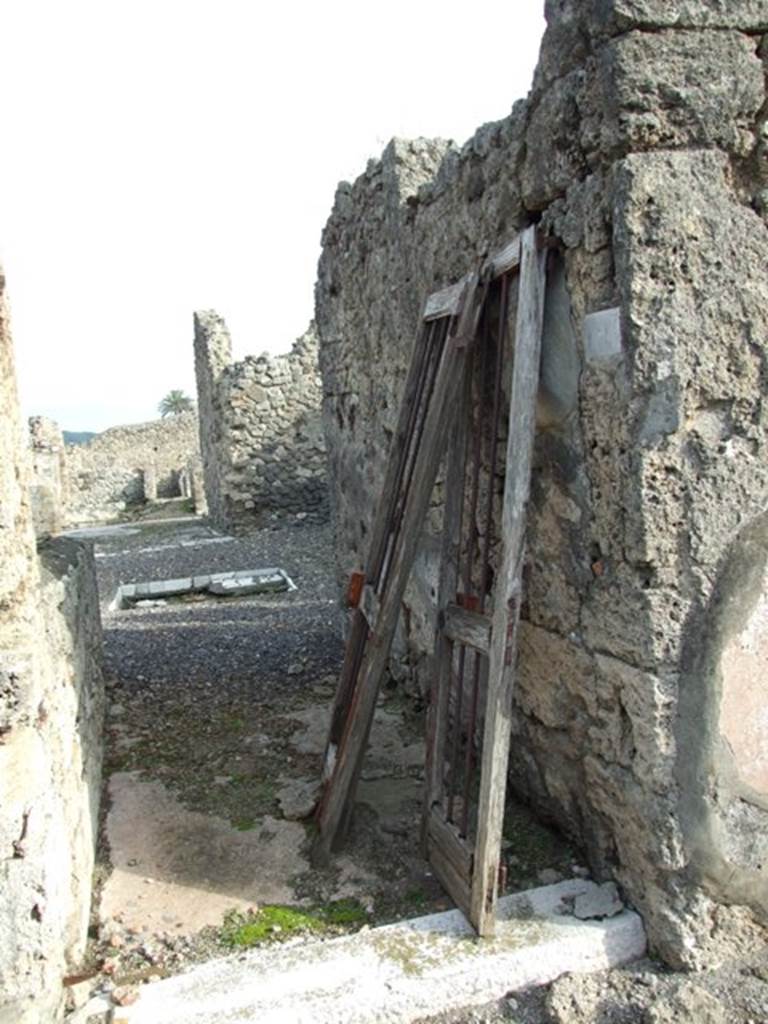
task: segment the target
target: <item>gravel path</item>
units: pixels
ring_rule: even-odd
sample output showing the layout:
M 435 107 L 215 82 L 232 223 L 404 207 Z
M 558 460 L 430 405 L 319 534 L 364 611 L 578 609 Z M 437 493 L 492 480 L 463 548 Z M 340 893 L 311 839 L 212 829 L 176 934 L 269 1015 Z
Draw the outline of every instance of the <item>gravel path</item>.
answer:
M 148 536 L 113 537 L 98 544 L 97 568 L 103 604 L 108 604 L 120 584 L 174 578 L 206 573 L 277 566 L 285 570 L 298 587 L 296 591 L 273 596 L 200 603 L 169 603 L 162 607 L 140 608 L 104 615 L 105 666 L 109 675 L 134 690 L 151 680 L 185 688 L 191 684 L 243 686 L 280 683 L 294 689 L 299 676 L 309 673 L 316 679 L 337 671 L 342 652 L 337 595 L 333 577 L 332 540 L 329 526 L 308 526 L 266 530 L 247 537 L 215 542 L 191 543 L 190 530 L 163 524 Z M 174 533 L 181 538 L 172 543 Z

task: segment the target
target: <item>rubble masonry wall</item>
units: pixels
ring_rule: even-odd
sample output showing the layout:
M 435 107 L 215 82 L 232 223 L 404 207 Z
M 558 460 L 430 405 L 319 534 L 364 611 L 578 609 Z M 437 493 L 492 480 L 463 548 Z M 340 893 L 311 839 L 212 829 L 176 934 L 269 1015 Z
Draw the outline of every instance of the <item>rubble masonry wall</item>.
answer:
M 29 419 L 29 438 L 32 467 L 32 474 L 30 488 L 33 520 L 35 532 L 38 537 L 44 537 L 60 533 L 65 524 L 65 507 L 67 500 L 67 481 L 65 447 L 62 433 L 56 422 L 40 415 Z
M 30 506 L 28 444 L 19 416 L 10 332 L 4 297 L 4 281 L 0 279 L 0 590 L 0 920 L 0 1023 L 5 1024 L 48 1024 L 59 1019 L 63 1008 L 62 979 L 83 955 L 86 941 L 99 802 L 103 695 L 100 661 L 100 619 L 91 549 L 65 538 L 47 542 L 37 555 Z
M 768 291 L 764 271 L 768 258 L 768 109 L 766 95 L 768 8 L 758 0 L 663 3 L 659 0 L 548 0 L 546 32 L 531 93 L 505 120 L 484 126 L 461 149 L 441 140 L 394 141 L 355 183 L 341 183 L 323 238 L 315 302 L 340 582 L 364 563 L 371 518 L 424 295 L 459 278 L 534 219 L 558 244 L 550 266 L 526 570 L 526 588 L 509 775 L 514 788 L 586 847 L 594 873 L 617 878 L 644 916 L 653 947 L 673 964 L 693 965 L 768 914 L 768 730 L 763 666 L 768 658 L 768 410 Z M 426 690 L 437 578 L 440 486 L 406 595 L 391 671 Z
M 230 335 L 223 320 L 214 310 L 195 313 L 195 358 L 197 381 L 200 440 L 207 501 L 213 522 L 222 529 L 241 529 L 257 525 L 264 512 L 277 511 L 320 520 L 327 518 L 328 502 L 327 464 L 321 418 L 321 390 L 317 362 L 317 341 L 312 327 L 295 343 L 290 353 L 278 357 L 250 356 L 233 364 Z
M 196 413 L 192 411 L 149 422 L 110 428 L 83 444 L 65 446 L 68 489 L 65 517 L 68 525 L 114 519 L 132 505 L 157 498 L 175 497 L 181 494 L 180 477 L 199 455 L 199 448 Z

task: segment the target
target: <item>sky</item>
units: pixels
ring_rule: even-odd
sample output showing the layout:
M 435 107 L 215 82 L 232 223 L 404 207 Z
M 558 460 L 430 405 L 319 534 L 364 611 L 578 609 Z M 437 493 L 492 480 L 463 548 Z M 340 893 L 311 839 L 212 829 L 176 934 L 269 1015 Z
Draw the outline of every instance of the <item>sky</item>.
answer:
M 313 316 L 313 288 L 322 232 L 339 180 L 354 180 L 393 136 L 432 136 L 464 141 L 483 123 L 503 118 L 529 88 L 543 30 L 543 0 L 476 0 L 470 5 L 449 0 L 331 0 L 277 4 L 236 0 L 3 0 L 0 69 L 3 153 L 0 162 L 0 255 L 7 281 L 23 415 L 48 414 L 69 430 L 95 430 L 155 418 L 159 400 L 174 387 L 195 396 L 191 317 L 194 309 L 215 308 L 227 319 L 236 359 L 250 353 L 287 351 Z

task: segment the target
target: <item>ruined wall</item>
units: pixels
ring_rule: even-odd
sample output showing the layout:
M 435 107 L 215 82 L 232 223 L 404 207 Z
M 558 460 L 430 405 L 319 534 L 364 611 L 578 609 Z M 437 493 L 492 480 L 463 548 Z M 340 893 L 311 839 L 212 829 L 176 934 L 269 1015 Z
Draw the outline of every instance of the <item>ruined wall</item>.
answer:
M 313 327 L 296 341 L 290 353 L 271 358 L 266 355 L 246 357 L 242 362 L 232 363 L 230 335 L 222 318 L 213 311 L 195 313 L 195 359 L 197 380 L 200 440 L 208 505 L 213 522 L 223 529 L 240 529 L 259 524 L 263 512 L 277 511 L 321 520 L 327 517 L 328 498 L 327 467 L 320 409 L 321 390 L 317 364 L 317 343 Z
M 10 333 L 0 277 L 0 604 L 0 933 L 0 1023 L 5 1024 L 47 1024 L 60 1018 L 63 1004 L 62 979 L 81 957 L 86 943 L 100 782 L 103 694 L 100 667 L 100 622 L 94 570 L 90 550 L 64 538 L 47 542 L 39 560 L 35 548 L 28 484 L 29 459 L 19 416 Z
M 654 947 L 673 963 L 695 964 L 710 947 L 736 937 L 752 911 L 768 913 L 768 791 L 764 753 L 768 746 L 765 708 L 766 580 L 768 293 L 763 272 L 768 256 L 766 142 L 766 5 L 755 1 L 551 0 L 546 6 L 548 25 L 531 94 L 504 121 L 484 126 L 461 150 L 441 141 L 394 141 L 354 184 L 340 184 L 323 240 L 316 308 L 341 579 L 364 561 L 371 516 L 423 296 L 458 278 L 534 218 L 557 244 L 550 266 L 521 641 L 510 767 L 512 785 L 586 846 L 594 872 L 615 876 L 644 915 Z M 427 528 L 408 591 L 392 671 L 425 682 L 433 624 L 438 539 Z M 736 709 L 751 708 L 749 723 Z
M 182 473 L 180 482 L 182 495 L 191 499 L 194 511 L 198 515 L 208 515 L 208 506 L 205 491 L 204 469 L 202 457 L 198 454 L 190 459 Z
M 65 516 L 64 509 L 67 499 L 67 485 L 65 447 L 62 433 L 57 423 L 45 417 L 37 416 L 29 418 L 29 438 L 32 474 L 30 488 L 34 529 L 39 538 L 59 533 L 64 527 Z
M 68 524 L 90 522 L 115 518 L 128 507 L 145 501 L 181 495 L 179 476 L 199 451 L 196 413 L 188 412 L 145 423 L 109 428 L 86 444 L 66 446 L 66 469 L 68 484 L 68 497 L 65 514 Z

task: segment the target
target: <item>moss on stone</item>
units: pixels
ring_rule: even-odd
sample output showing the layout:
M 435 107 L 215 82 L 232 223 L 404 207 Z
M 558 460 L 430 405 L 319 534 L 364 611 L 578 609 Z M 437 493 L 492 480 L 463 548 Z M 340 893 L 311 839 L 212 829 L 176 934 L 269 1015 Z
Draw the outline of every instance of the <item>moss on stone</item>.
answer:
M 344 898 L 329 902 L 320 912 L 328 925 L 361 925 L 367 923 L 368 915 L 359 901 L 354 898 Z
M 245 914 L 238 912 L 232 912 L 226 916 L 222 930 L 223 943 L 233 948 L 249 948 L 264 942 L 286 937 L 298 933 L 315 932 L 323 930 L 324 922 L 312 914 L 286 906 L 276 905 L 265 905 L 256 911 Z
M 285 905 L 264 905 L 257 910 L 246 913 L 232 911 L 225 917 L 221 932 L 222 943 L 231 948 L 246 948 L 267 942 L 283 940 L 297 934 L 328 932 L 332 933 L 350 930 L 367 923 L 368 915 L 358 900 L 350 897 L 309 908 L 297 908 Z

